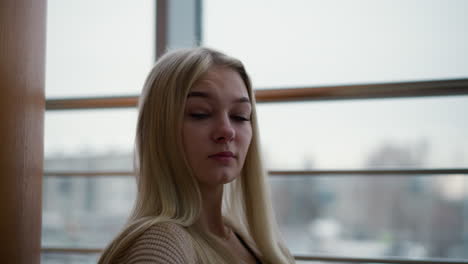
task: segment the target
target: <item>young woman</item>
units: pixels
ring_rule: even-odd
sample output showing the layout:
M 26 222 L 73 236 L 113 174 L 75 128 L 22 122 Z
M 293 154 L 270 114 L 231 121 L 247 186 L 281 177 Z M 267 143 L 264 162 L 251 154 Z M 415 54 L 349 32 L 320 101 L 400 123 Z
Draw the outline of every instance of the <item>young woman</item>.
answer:
M 272 210 L 267 181 L 261 162 L 255 100 L 248 74 L 240 61 L 213 50 L 205 48 L 196 48 L 170 52 L 159 59 L 147 78 L 139 103 L 139 114 L 137 126 L 135 159 L 138 189 L 136 203 L 128 224 L 107 248 L 98 263 L 163 263 L 167 264 L 186 263 L 262 263 L 267 264 L 294 263 L 294 259 L 281 241 Z

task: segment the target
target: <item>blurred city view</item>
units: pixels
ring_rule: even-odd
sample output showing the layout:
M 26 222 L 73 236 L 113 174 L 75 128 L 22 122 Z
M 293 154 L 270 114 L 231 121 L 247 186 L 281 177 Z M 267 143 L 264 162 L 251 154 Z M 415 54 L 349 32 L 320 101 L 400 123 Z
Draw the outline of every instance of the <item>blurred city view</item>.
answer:
M 322 254 L 340 256 L 381 257 L 395 256 L 402 257 L 468 258 L 468 175 L 373 175 L 357 176 L 337 175 L 333 176 L 270 176 L 273 202 L 278 223 L 285 240 L 293 253 L 301 255 Z M 135 197 L 135 182 L 132 176 L 104 176 L 100 177 L 46 177 L 44 181 L 43 210 L 43 247 L 98 248 L 103 248 L 123 226 L 130 211 Z M 118 153 L 96 154 L 86 153 L 82 155 L 48 157 L 45 162 L 45 171 L 104 171 L 110 168 L 114 171 L 130 171 L 132 167 L 132 155 L 128 153 Z M 399 146 L 384 145 L 367 158 L 370 167 L 415 165 L 425 159 L 427 146 L 420 144 L 417 148 L 407 148 Z M 83 256 L 43 254 L 43 263 L 93 263 L 98 255 Z M 301 170 L 314 170 L 313 160 L 306 159 Z

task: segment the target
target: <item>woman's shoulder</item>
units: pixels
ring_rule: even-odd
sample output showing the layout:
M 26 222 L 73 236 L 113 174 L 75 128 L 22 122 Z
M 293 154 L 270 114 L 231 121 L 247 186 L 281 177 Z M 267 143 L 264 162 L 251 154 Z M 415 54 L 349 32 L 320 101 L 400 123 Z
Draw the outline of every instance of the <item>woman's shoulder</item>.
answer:
M 167 222 L 155 224 L 148 228 L 139 236 L 135 240 L 126 250 L 124 259 L 125 259 L 124 263 L 150 263 L 167 264 L 190 263 L 196 263 L 196 256 L 190 234 L 188 232 L 185 228 L 175 223 Z

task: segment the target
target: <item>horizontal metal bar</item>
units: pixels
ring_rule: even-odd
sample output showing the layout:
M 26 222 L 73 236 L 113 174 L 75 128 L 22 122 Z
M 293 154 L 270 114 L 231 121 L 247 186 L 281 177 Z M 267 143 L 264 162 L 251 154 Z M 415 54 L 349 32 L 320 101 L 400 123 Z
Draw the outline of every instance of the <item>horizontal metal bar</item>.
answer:
M 312 87 L 285 89 L 256 90 L 256 96 L 258 96 L 260 102 L 274 102 L 316 100 L 334 100 L 357 99 L 377 99 L 388 98 L 411 97 L 441 96 L 468 95 L 468 79 L 454 79 L 452 80 L 438 80 L 430 81 L 408 82 L 383 83 L 367 84 L 332 86 Z
M 289 170 L 281 171 L 277 170 L 273 171 L 269 171 L 268 174 L 274 176 L 307 176 L 330 175 L 344 176 L 359 175 L 373 175 L 371 176 L 380 175 L 405 176 L 412 175 L 434 175 L 457 174 L 468 174 L 468 168 L 452 168 L 450 169 L 375 169 L 353 170 L 312 170 L 290 171 Z
M 383 83 L 355 85 L 327 86 L 272 89 L 256 89 L 255 92 L 256 101 L 260 103 L 269 102 L 313 101 L 318 100 L 336 100 L 359 99 L 373 99 L 409 97 L 443 96 L 464 95 L 468 95 L 468 79 L 456 79 L 452 80 L 445 80 L 414 82 Z M 137 107 L 138 96 L 125 96 L 123 97 L 107 97 L 56 99 L 50 99 L 46 100 L 46 110 L 94 109 L 101 108 L 122 108 Z
M 103 249 L 99 248 L 61 248 L 43 247 L 45 248 L 41 248 L 42 253 L 54 253 L 73 254 L 99 254 L 103 252 Z
M 315 256 L 297 255 L 293 257 L 297 260 L 306 261 L 314 261 L 337 262 L 366 263 L 389 263 L 412 264 L 467 264 L 468 260 L 448 259 L 439 258 L 419 259 L 391 258 L 369 258 L 347 257 L 323 256 Z M 87 248 L 41 248 L 42 253 L 82 254 L 97 254 L 101 253 L 104 249 L 94 248 L 93 249 Z
M 349 263 L 386 263 L 409 264 L 468 264 L 468 259 L 455 259 L 433 258 L 422 259 L 416 258 L 396 258 L 392 257 L 382 258 L 373 258 L 351 257 L 346 257 L 324 256 L 308 256 L 303 255 L 299 256 L 295 256 L 295 260 L 308 261 L 317 261 Z
M 415 175 L 441 175 L 468 174 L 468 168 L 457 168 L 453 169 L 390 169 L 368 170 L 299 170 L 295 171 L 285 170 L 282 171 L 276 170 L 267 171 L 270 176 L 318 176 L 322 175 L 333 176 L 333 175 L 340 176 L 363 175 L 361 176 L 370 175 L 374 176 L 379 175 L 406 176 Z M 135 173 L 128 171 L 78 171 L 74 172 L 70 171 L 45 171 L 43 176 L 68 177 L 86 177 L 109 176 L 133 176 Z
M 132 172 L 124 171 L 78 171 L 74 172 L 70 171 L 46 171 L 42 174 L 45 176 L 52 177 L 91 177 L 112 176 L 132 176 L 136 175 Z
M 46 110 L 63 110 L 86 109 L 114 108 L 132 108 L 137 106 L 138 98 L 137 96 L 128 96 L 124 97 L 107 97 L 85 98 L 61 99 L 50 99 L 46 100 Z

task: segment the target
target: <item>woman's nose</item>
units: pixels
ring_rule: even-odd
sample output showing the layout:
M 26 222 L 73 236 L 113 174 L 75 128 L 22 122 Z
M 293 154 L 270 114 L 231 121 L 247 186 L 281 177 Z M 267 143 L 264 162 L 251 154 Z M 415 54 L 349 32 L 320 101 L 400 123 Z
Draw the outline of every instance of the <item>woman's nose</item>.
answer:
M 229 142 L 233 140 L 235 136 L 235 131 L 232 123 L 229 117 L 223 117 L 219 119 L 219 120 L 215 125 L 215 130 L 214 128 L 213 137 L 214 141 L 218 143 L 225 143 Z

